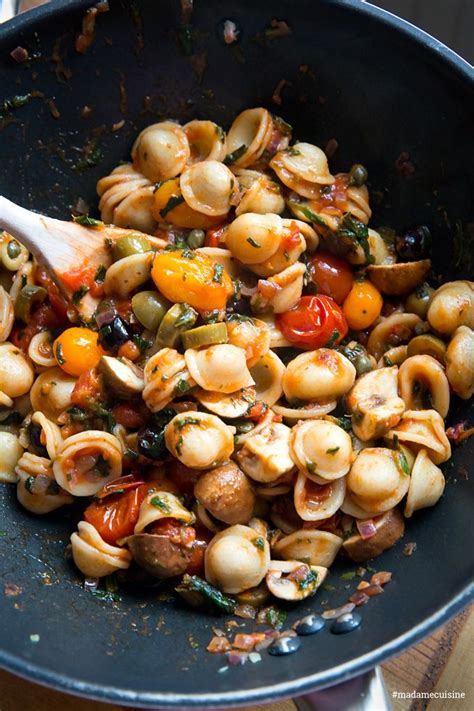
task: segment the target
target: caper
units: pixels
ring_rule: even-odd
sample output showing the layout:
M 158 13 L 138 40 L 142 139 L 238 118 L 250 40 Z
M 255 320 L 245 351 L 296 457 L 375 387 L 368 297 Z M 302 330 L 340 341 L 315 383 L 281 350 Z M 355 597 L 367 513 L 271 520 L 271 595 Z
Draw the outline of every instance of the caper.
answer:
M 357 377 L 361 376 L 363 374 L 373 370 L 373 365 L 371 361 L 370 357 L 364 354 L 357 357 L 353 363 L 356 369 Z
M 19 243 L 15 240 L 13 240 L 8 243 L 7 250 L 8 257 L 11 259 L 15 259 L 16 258 L 20 255 L 21 251 L 21 247 Z
M 188 246 L 192 249 L 196 249 L 203 246 L 205 239 L 205 232 L 200 229 L 193 229 L 190 233 L 187 239 Z
M 120 237 L 112 244 L 112 256 L 115 262 L 125 257 L 146 252 L 152 249 L 150 241 L 145 236 L 138 234 L 133 234 Z
M 43 303 L 48 294 L 45 288 L 34 285 L 25 285 L 20 291 L 15 301 L 14 308 L 15 317 L 21 320 L 25 323 L 29 321 L 33 307 Z
M 170 307 L 170 302 L 163 297 L 158 291 L 143 291 L 134 295 L 132 299 L 132 308 L 135 316 L 142 325 L 149 330 L 154 331 L 158 328 L 164 316 Z
M 427 355 L 431 356 L 443 364 L 445 363 L 446 351 L 446 344 L 439 338 L 430 334 L 422 334 L 414 337 L 409 343 L 407 349 L 407 356 L 409 357 L 417 355 Z
M 250 432 L 254 427 L 254 423 L 248 420 L 233 420 L 232 424 L 236 427 L 236 431 L 238 434 L 242 434 Z
M 405 303 L 406 311 L 417 314 L 421 319 L 426 319 L 427 312 L 434 292 L 434 289 L 427 284 L 423 283 L 417 287 L 415 291 L 408 296 Z
M 360 187 L 366 183 L 368 178 L 368 173 L 366 169 L 363 165 L 359 164 L 354 164 L 351 168 L 349 175 L 349 185 Z

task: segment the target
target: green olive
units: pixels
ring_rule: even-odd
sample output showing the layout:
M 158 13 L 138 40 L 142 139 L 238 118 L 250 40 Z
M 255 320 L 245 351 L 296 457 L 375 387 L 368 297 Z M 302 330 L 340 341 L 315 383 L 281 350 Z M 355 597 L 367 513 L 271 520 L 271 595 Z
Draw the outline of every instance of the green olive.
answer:
M 251 588 L 235 595 L 236 598 L 240 605 L 249 605 L 253 607 L 260 607 L 268 601 L 270 597 L 269 591 L 265 584 L 262 584 L 257 587 Z
M 364 354 L 357 357 L 353 363 L 356 369 L 357 377 L 361 376 L 363 374 L 373 370 L 373 365 L 369 356 Z
M 407 297 L 405 305 L 407 311 L 418 315 L 420 318 L 425 319 L 435 290 L 427 284 L 424 283 L 420 285 Z
M 174 304 L 167 312 L 164 316 L 161 322 L 157 333 L 156 342 L 163 347 L 174 347 L 176 346 L 183 331 L 187 330 L 194 325 L 198 317 L 197 312 L 187 304 Z
M 20 255 L 21 251 L 21 247 L 19 243 L 15 240 L 13 240 L 8 243 L 7 250 L 8 257 L 13 260 L 17 258 Z
M 225 323 L 221 322 L 220 323 L 206 324 L 190 330 L 186 330 L 182 335 L 182 341 L 184 349 L 193 348 L 197 348 L 217 344 L 227 343 L 228 339 L 227 327 Z
M 360 187 L 366 183 L 368 178 L 368 174 L 367 170 L 363 165 L 359 164 L 352 165 L 349 175 L 349 185 Z
M 205 232 L 200 229 L 193 229 L 188 236 L 187 241 L 189 248 L 193 249 L 193 250 L 203 246 L 205 239 Z
M 152 331 L 156 331 L 166 313 L 169 309 L 171 305 L 169 301 L 162 296 L 158 291 L 143 291 L 134 295 L 132 299 L 132 307 L 134 314 L 140 323 L 146 328 Z
M 112 244 L 112 256 L 115 262 L 122 258 L 146 252 L 151 251 L 152 247 L 150 241 L 145 236 L 138 234 L 130 234 L 119 238 Z
M 25 285 L 20 291 L 15 301 L 14 309 L 15 317 L 22 320 L 24 323 L 28 323 L 33 306 L 43 303 L 47 296 L 47 291 L 42 287 L 34 285 Z
M 417 355 L 430 355 L 444 365 L 446 356 L 446 345 L 441 339 L 431 334 L 422 334 L 414 337 L 409 343 L 407 349 L 407 356 L 409 357 Z
M 236 420 L 232 420 L 232 424 L 236 427 L 237 434 L 243 434 L 248 433 L 254 429 L 255 425 L 252 421 L 243 419 L 238 419 Z

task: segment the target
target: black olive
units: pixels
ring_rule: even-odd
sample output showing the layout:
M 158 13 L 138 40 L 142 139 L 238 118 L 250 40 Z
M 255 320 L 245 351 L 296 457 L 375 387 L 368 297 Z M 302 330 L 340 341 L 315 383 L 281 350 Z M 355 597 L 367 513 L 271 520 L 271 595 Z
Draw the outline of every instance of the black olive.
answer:
M 167 450 L 165 445 L 164 432 L 164 428 L 153 424 L 142 428 L 138 431 L 137 438 L 137 446 L 140 453 L 148 458 L 156 460 L 163 460 L 166 456 Z
M 407 229 L 402 236 L 396 236 L 395 241 L 395 247 L 397 254 L 401 261 L 407 262 L 420 260 L 429 256 L 431 245 L 431 234 L 429 228 L 425 225 Z
M 132 332 L 130 327 L 120 316 L 116 316 L 111 323 L 104 325 L 99 331 L 99 342 L 105 349 L 110 350 L 120 346 L 132 338 Z
M 41 442 L 41 438 L 42 428 L 38 425 L 31 423 L 28 428 L 28 432 L 30 443 L 30 447 L 35 455 L 43 457 L 48 457 L 47 449 Z

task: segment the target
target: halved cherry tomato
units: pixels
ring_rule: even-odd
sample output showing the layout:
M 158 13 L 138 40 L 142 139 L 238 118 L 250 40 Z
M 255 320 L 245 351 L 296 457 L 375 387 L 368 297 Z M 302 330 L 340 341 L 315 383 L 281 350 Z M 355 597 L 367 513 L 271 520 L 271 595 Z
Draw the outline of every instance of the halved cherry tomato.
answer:
M 351 290 L 354 282 L 352 270 L 346 261 L 335 256 L 323 252 L 319 252 L 310 260 L 309 267 L 309 272 L 312 280 L 317 287 L 318 293 L 324 294 L 333 298 L 338 304 L 342 304 L 344 300 Z
M 126 490 L 122 493 L 114 494 L 103 499 L 96 499 L 87 507 L 84 513 L 84 519 L 93 526 L 107 543 L 114 545 L 121 538 L 131 535 L 138 520 L 140 507 L 149 488 L 149 484 L 141 484 L 140 486 Z
M 102 379 L 96 368 L 93 368 L 81 374 L 75 385 L 71 395 L 71 403 L 73 405 L 87 409 L 98 402 L 102 399 Z
M 53 347 L 53 352 L 59 366 L 67 373 L 74 376 L 79 376 L 96 366 L 101 357 L 105 352 L 98 343 L 98 333 L 87 328 L 73 327 L 65 330 L 54 342 Z
M 289 311 L 277 315 L 276 320 L 277 325 L 286 339 L 300 348 L 309 350 L 324 347 L 332 348 L 344 338 L 348 330 L 348 326 L 344 315 L 339 307 L 333 299 L 325 295 L 321 296 L 303 296 L 297 305 Z
M 189 575 L 202 575 L 204 568 L 204 559 L 206 550 L 209 543 L 213 536 L 211 532 L 202 527 L 196 528 L 196 537 L 193 544 L 191 559 L 186 570 Z
M 195 484 L 202 474 L 202 470 L 191 469 L 174 458 L 169 464 L 166 471 L 168 477 L 178 488 L 181 494 L 188 496 L 192 496 Z

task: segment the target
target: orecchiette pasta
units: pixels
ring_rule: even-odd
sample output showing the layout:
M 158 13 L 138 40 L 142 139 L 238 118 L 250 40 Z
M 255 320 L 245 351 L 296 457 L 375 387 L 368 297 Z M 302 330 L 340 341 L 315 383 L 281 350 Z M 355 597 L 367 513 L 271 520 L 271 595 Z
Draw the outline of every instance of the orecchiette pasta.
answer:
M 58 485 L 54 477 L 50 460 L 25 451 L 18 461 L 15 470 L 18 477 L 17 492 L 17 498 L 21 505 L 29 511 L 36 514 L 46 514 L 64 505 L 72 504 L 74 498 Z
M 420 317 L 415 314 L 409 313 L 400 313 L 396 312 L 380 321 L 371 332 L 367 344 L 367 350 L 371 354 L 378 360 L 382 357 L 384 353 L 393 343 L 408 342 L 415 334 L 415 327 L 422 323 Z
M 184 357 L 175 350 L 170 348 L 164 348 L 159 351 L 148 360 L 144 369 L 144 381 L 143 398 L 149 409 L 153 412 L 157 412 L 165 407 L 175 396 L 177 392 L 183 392 L 192 388 L 195 384 L 188 371 Z
M 288 401 L 296 399 L 306 401 L 325 402 L 336 399 L 345 394 L 350 390 L 355 380 L 356 372 L 355 368 L 349 360 L 340 353 L 331 349 L 321 348 L 317 350 L 299 355 L 288 364 L 282 382 L 284 393 Z
M 438 411 L 443 418 L 447 416 L 450 402 L 449 383 L 443 368 L 434 358 L 428 355 L 411 356 L 401 365 L 398 376 L 399 382 L 400 394 L 405 403 L 407 410 L 424 409 L 427 405 Z
M 474 331 L 466 326 L 459 326 L 454 333 L 448 346 L 446 356 L 446 374 L 450 385 L 454 392 L 460 397 L 464 399 L 469 399 L 474 394 Z
M 433 295 L 428 309 L 427 318 L 430 325 L 435 331 L 441 334 L 449 336 L 460 326 L 464 325 L 470 328 L 474 328 L 474 282 L 468 281 L 456 281 L 443 284 Z
M 153 232 L 156 225 L 152 212 L 152 208 L 154 201 L 154 186 L 151 181 L 130 164 L 116 167 L 110 175 L 100 180 L 97 184 L 97 192 L 100 198 L 99 207 L 102 220 L 107 224 L 112 223 L 120 227 L 135 229 L 145 232 Z
M 65 410 L 71 406 L 71 398 L 72 392 L 76 383 L 76 379 L 66 373 L 59 367 L 55 367 L 47 370 L 38 376 L 33 385 L 30 392 L 31 404 L 34 410 L 42 412 L 47 418 L 56 423 L 59 417 Z
M 223 161 L 226 155 L 226 136 L 224 130 L 212 121 L 204 120 L 193 120 L 183 126 L 189 146 L 190 152 L 188 163 L 192 164 L 207 160 Z
M 146 496 L 143 501 L 140 508 L 139 517 L 134 529 L 135 534 L 144 532 L 147 527 L 152 524 L 165 518 L 172 518 L 181 522 L 186 525 L 190 525 L 195 522 L 195 518 L 194 514 L 186 509 L 175 495 L 167 491 L 155 490 L 152 489 Z
M 272 423 L 262 431 L 246 439 L 243 448 L 237 453 L 236 457 L 242 470 L 253 480 L 264 483 L 270 483 L 275 481 L 285 474 L 294 469 L 294 463 L 290 454 L 290 428 L 280 423 Z
M 9 432 L 0 431 L 0 483 L 15 483 L 18 477 L 15 471 L 15 467 L 23 452 L 23 448 L 20 444 L 16 435 Z
M 448 460 L 451 455 L 451 446 L 445 432 L 443 419 L 437 411 L 429 409 L 430 410 L 413 410 L 407 411 L 403 414 L 399 423 L 395 428 L 386 434 L 386 438 L 392 440 L 396 436 L 400 442 L 407 442 L 411 448 L 417 451 L 421 448 L 425 448 L 434 463 L 439 464 Z
M 445 479 L 441 469 L 434 464 L 429 457 L 426 450 L 421 449 L 418 453 L 411 472 L 410 482 L 404 512 L 404 516 L 409 519 L 416 510 L 435 505 L 443 494 L 445 483 Z
M 180 179 L 180 187 L 186 203 L 195 211 L 212 217 L 226 215 L 238 197 L 238 182 L 234 175 L 224 164 L 214 160 L 207 160 L 188 167 L 183 172 Z
M 257 531 L 247 526 L 238 524 L 225 529 L 214 537 L 207 548 L 205 556 L 205 569 L 206 579 L 227 593 L 238 593 L 259 585 L 267 573 L 270 561 L 270 551 L 268 541 Z
M 328 518 L 334 514 L 340 507 L 344 499 L 346 491 L 346 478 L 342 477 L 321 485 L 314 483 L 304 472 L 300 470 L 294 488 L 294 504 L 297 514 L 305 521 L 320 521 Z
M 97 578 L 109 575 L 120 569 L 127 569 L 130 564 L 132 557 L 127 549 L 111 545 L 105 542 L 94 527 L 86 521 L 79 521 L 78 530 L 71 535 L 72 555 L 76 566 L 86 577 Z
M 281 190 L 278 184 L 267 175 L 258 171 L 245 169 L 235 169 L 234 172 L 238 179 L 240 188 L 243 192 L 242 197 L 236 209 L 236 215 L 239 216 L 245 213 L 274 214 L 280 214 L 284 211 L 285 205 Z
M 199 469 L 205 469 L 217 466 L 228 460 L 232 454 L 234 447 L 233 434 L 235 430 L 227 425 L 215 415 L 194 411 L 188 411 L 175 416 L 165 428 L 165 439 L 166 445 L 171 454 L 188 467 Z
M 355 504 L 368 511 L 382 513 L 395 507 L 403 498 L 408 491 L 410 480 L 410 464 L 406 452 L 380 448 L 368 448 L 361 451 L 353 464 L 347 478 L 348 490 Z
M 296 465 L 302 471 L 311 479 L 320 484 L 337 479 L 347 474 L 350 468 L 353 458 L 351 438 L 343 429 L 332 423 L 324 420 L 309 420 L 299 423 L 292 428 L 291 437 L 291 454 Z
M 33 368 L 21 350 L 10 342 L 0 343 L 0 390 L 8 396 L 12 398 L 18 397 L 28 392 L 31 388 L 33 384 L 34 374 Z
M 214 392 L 201 389 L 195 392 L 194 396 L 202 406 L 220 417 L 227 418 L 235 418 L 245 416 L 249 410 L 255 403 L 257 399 L 256 392 L 254 387 L 246 387 L 232 393 L 228 394 Z
M 256 310 L 270 310 L 274 313 L 282 313 L 291 309 L 297 304 L 301 297 L 303 286 L 303 277 L 307 268 L 302 264 L 297 262 L 273 277 L 269 277 L 268 280 L 259 280 L 256 293 L 252 298 L 251 302 Z
M 58 454 L 63 442 L 61 431 L 57 424 L 49 420 L 43 413 L 38 411 L 33 413 L 31 419 L 31 423 L 38 426 L 40 429 L 40 440 L 43 444 L 43 438 L 45 448 L 50 459 L 54 460 Z
M 297 560 L 313 566 L 315 565 L 329 568 L 334 561 L 342 545 L 342 538 L 332 533 L 325 531 L 306 529 L 301 529 L 279 539 L 272 548 L 273 554 L 286 560 Z
M 139 135 L 132 148 L 133 166 L 142 173 L 151 181 L 155 183 L 175 177 L 183 170 L 190 156 L 190 149 L 186 133 L 179 125 L 170 121 L 166 121 L 146 127 Z
M 189 373 L 201 388 L 215 392 L 230 393 L 255 384 L 247 366 L 245 351 L 241 348 L 228 344 L 222 344 L 209 347 L 199 351 L 194 349 L 187 349 L 184 356 Z
M 355 435 L 363 441 L 379 438 L 398 423 L 406 407 L 404 400 L 398 396 L 397 380 L 398 370 L 396 366 L 392 366 L 372 371 L 362 375 L 357 381 L 347 397 L 347 405 L 352 415 L 352 425 Z
M 277 561 L 270 561 L 269 570 L 266 576 L 266 582 L 269 589 L 274 596 L 278 598 L 290 601 L 302 600 L 314 594 L 317 589 L 323 582 L 327 574 L 327 568 L 315 565 L 308 565 L 297 560 Z M 286 573 L 287 577 L 283 577 Z
M 0 286 L 0 342 L 5 342 L 9 337 L 13 326 L 14 318 L 14 313 L 13 304 L 11 298 L 4 288 Z
M 75 496 L 91 496 L 101 489 L 106 483 L 120 476 L 122 469 L 122 447 L 120 442 L 114 435 L 101 431 L 90 430 L 70 436 L 64 440 L 58 454 L 53 463 L 54 476 L 59 486 Z
M 244 110 L 234 120 L 227 135 L 227 154 L 233 158 L 233 164 L 237 167 L 249 167 L 260 159 L 272 140 L 275 129 L 279 128 L 282 122 L 277 122 L 266 109 L 260 108 Z M 283 134 L 278 137 L 277 147 L 289 145 L 287 137 Z
M 56 366 L 56 360 L 52 350 L 53 340 L 54 340 L 50 331 L 46 330 L 35 335 L 31 340 L 28 349 L 28 355 L 32 362 L 41 367 L 46 368 L 50 368 Z
M 258 400 L 263 401 L 272 408 L 283 394 L 282 381 L 283 375 L 285 371 L 285 367 L 283 363 L 277 355 L 270 350 L 260 357 L 250 369 L 250 372 L 255 384 L 256 393 Z
M 117 294 L 124 298 L 126 297 L 148 281 L 150 277 L 153 256 L 153 252 L 144 252 L 146 253 L 136 254 L 122 258 L 110 266 L 106 274 L 104 284 L 104 289 L 106 294 Z
M 244 349 L 248 368 L 253 368 L 259 360 L 267 354 L 269 350 L 271 337 L 270 330 L 265 322 L 259 319 L 254 318 L 252 319 L 235 319 L 226 323 L 228 340 L 231 345 Z

